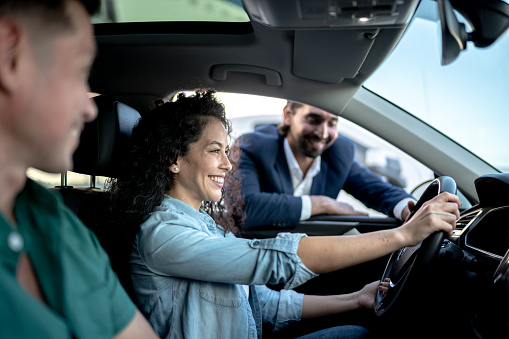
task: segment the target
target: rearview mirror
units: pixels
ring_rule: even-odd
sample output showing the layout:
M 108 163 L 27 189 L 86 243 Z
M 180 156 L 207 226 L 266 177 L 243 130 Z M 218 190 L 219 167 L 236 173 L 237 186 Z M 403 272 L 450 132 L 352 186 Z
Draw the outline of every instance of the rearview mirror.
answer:
M 440 49 L 441 51 L 441 64 L 446 65 L 454 61 L 462 50 L 465 50 L 467 46 L 467 41 L 472 41 L 476 47 L 488 47 L 500 37 L 506 31 L 509 26 L 509 4 L 500 0 L 436 0 L 441 23 L 440 27 L 441 41 Z M 455 10 L 461 14 L 468 23 L 472 31 L 467 33 L 465 24 L 459 22 L 454 11 Z
M 459 22 L 456 16 L 449 0 L 437 0 L 439 14 L 441 25 L 439 26 L 441 30 L 441 44 L 439 48 L 441 56 L 441 64 L 446 65 L 454 61 L 462 50 L 466 49 L 466 45 L 468 40 L 468 34 L 465 25 Z

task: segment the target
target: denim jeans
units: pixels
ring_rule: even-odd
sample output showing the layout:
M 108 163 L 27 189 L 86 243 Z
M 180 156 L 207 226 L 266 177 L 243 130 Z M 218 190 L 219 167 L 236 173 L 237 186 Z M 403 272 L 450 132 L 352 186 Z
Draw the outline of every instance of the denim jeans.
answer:
M 346 325 L 344 326 L 339 326 L 326 329 L 308 334 L 297 338 L 298 339 L 312 339 L 316 338 L 325 339 L 362 339 L 371 337 L 370 332 L 364 328 L 360 326 L 352 325 Z

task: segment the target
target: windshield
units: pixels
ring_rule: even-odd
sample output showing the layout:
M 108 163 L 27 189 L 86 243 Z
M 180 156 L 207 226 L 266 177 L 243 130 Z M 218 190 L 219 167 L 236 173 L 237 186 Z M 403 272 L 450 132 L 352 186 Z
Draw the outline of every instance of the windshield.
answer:
M 441 66 L 439 51 L 439 25 L 436 1 L 423 0 L 417 13 L 402 39 L 391 55 L 377 72 L 365 83 L 365 87 L 399 106 L 439 130 L 503 172 L 509 171 L 509 120 L 507 95 L 509 88 L 509 36 L 507 32 L 497 41 L 488 48 L 478 49 L 469 41 L 466 51 L 461 52 L 457 59 L 447 66 Z

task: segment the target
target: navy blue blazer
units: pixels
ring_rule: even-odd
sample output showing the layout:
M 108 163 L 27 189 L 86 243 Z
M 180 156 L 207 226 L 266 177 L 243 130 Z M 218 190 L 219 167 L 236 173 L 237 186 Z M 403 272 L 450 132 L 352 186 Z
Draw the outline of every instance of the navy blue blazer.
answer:
M 261 227 L 281 227 L 296 226 L 299 222 L 302 206 L 302 198 L 293 196 L 293 187 L 289 167 L 286 160 L 283 143 L 284 139 L 273 125 L 265 125 L 253 132 L 239 137 L 241 152 L 237 174 L 241 179 L 243 192 L 245 196 L 246 228 Z M 393 217 L 393 210 L 395 205 L 403 199 L 411 196 L 402 189 L 385 182 L 380 177 L 358 163 L 354 159 L 354 145 L 352 141 L 340 135 L 332 146 L 322 153 L 321 160 L 321 169 L 318 175 L 314 177 L 310 195 L 324 195 L 336 199 L 341 189 L 352 195 L 368 207 Z

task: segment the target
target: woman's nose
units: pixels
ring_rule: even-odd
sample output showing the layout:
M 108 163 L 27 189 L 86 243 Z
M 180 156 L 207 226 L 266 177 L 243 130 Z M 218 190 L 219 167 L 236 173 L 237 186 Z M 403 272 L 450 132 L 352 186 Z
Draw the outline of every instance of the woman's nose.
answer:
M 227 172 L 232 170 L 232 165 L 227 155 L 225 154 L 224 153 L 223 159 L 222 166 Z

